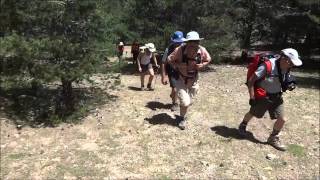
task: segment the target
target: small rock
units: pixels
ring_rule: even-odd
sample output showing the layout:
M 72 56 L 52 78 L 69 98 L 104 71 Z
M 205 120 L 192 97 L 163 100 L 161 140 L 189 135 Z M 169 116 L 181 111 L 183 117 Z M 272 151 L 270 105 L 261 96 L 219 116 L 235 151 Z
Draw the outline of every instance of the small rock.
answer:
M 271 171 L 273 170 L 272 167 L 268 166 L 270 167 L 265 167 L 264 170 Z
M 23 126 L 23 125 L 18 124 L 16 127 L 18 130 L 21 130 Z
M 272 160 L 277 158 L 278 157 L 274 154 L 270 154 L 272 153 L 268 154 L 267 154 L 266 158 L 269 160 Z
M 220 163 L 219 167 L 224 167 L 224 164 L 222 163 Z
M 209 167 L 209 163 L 204 161 L 200 161 L 201 164 L 205 166 Z

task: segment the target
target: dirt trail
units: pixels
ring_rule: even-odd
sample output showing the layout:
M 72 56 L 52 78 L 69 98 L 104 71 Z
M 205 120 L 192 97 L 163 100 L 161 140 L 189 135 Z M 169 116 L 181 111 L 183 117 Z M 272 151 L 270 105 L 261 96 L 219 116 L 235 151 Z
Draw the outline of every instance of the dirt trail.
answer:
M 170 111 L 169 86 L 163 86 L 160 82 L 160 76 L 156 79 L 155 91 L 139 91 L 139 76 L 133 75 L 122 75 L 120 91 L 109 92 L 118 97 L 117 101 L 112 102 L 101 107 L 94 113 L 85 118 L 82 124 L 75 125 L 65 124 L 55 128 L 40 128 L 36 129 L 27 127 L 19 131 L 1 114 L 1 179 L 74 179 L 78 178 L 91 179 L 116 178 L 158 178 L 162 179 L 181 178 L 196 178 L 205 179 L 209 178 L 226 179 L 309 179 L 319 177 L 319 85 L 319 74 L 311 73 L 295 72 L 301 79 L 306 80 L 298 89 L 284 95 L 288 121 L 282 134 L 283 141 L 291 147 L 288 152 L 280 152 L 264 143 L 272 129 L 272 124 L 267 115 L 262 119 L 256 120 L 249 124 L 248 128 L 254 135 L 248 139 L 239 139 L 236 129 L 244 114 L 249 109 L 246 86 L 243 84 L 246 71 L 245 67 L 224 65 L 214 67 L 216 71 L 202 73 L 200 80 L 200 91 L 195 102 L 190 110 L 187 130 L 182 131 L 176 126 L 175 115 L 179 113 Z M 268 160 L 265 156 L 272 154 L 272 159 Z M 315 79 L 315 84 L 310 82 Z

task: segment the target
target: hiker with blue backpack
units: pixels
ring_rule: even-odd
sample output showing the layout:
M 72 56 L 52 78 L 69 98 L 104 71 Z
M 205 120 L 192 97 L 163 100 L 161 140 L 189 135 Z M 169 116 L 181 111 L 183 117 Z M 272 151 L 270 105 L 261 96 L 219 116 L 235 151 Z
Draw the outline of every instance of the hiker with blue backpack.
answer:
M 273 127 L 273 131 L 266 142 L 278 150 L 285 151 L 287 147 L 280 142 L 279 134 L 283 127 L 285 122 L 284 115 L 284 111 L 282 93 L 288 90 L 292 91 L 295 87 L 295 81 L 292 75 L 290 75 L 290 69 L 295 66 L 301 66 L 302 62 L 299 58 L 298 52 L 294 49 L 288 47 L 287 49 L 283 49 L 279 55 L 256 55 L 251 63 L 249 64 L 247 76 L 247 84 L 250 98 L 249 100 L 250 110 L 245 115 L 239 126 L 239 134 L 244 137 L 247 135 L 246 127 L 248 123 L 253 117 L 262 118 L 266 111 L 268 111 L 271 119 L 276 119 Z
M 200 46 L 200 41 L 204 38 L 200 38 L 198 32 L 192 31 L 186 34 L 185 44 L 178 47 L 168 56 L 168 62 L 176 71 L 178 75 L 175 77 L 177 94 L 180 104 L 180 116 L 177 116 L 177 120 L 179 121 L 179 127 L 182 131 L 186 128 L 187 116 L 186 118 L 187 111 L 199 89 L 198 78 L 199 80 L 199 70 L 203 69 L 210 63 L 211 59 L 210 55 L 204 47 Z
M 168 80 L 171 88 L 171 91 L 170 96 L 172 100 L 171 111 L 176 111 L 179 107 L 178 103 L 177 102 L 178 99 L 176 89 L 176 80 L 179 75 L 177 71 L 168 63 L 167 62 L 167 57 L 178 47 L 183 43 L 185 39 L 184 36 L 183 32 L 179 31 L 175 31 L 177 32 L 174 32 L 170 40 L 171 42 L 169 46 L 166 49 L 164 53 L 162 58 L 161 71 L 161 81 L 163 85 L 164 85 L 168 84 Z

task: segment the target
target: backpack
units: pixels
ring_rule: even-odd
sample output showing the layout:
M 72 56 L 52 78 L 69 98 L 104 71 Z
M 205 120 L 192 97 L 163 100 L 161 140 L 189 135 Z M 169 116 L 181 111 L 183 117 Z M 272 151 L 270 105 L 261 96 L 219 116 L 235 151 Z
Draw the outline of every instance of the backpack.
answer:
M 166 73 L 167 71 L 168 75 L 174 77 L 176 79 L 180 78 L 179 77 L 179 74 L 170 64 L 166 63 L 165 67 L 166 69 Z M 173 43 L 169 45 L 168 50 L 167 56 L 168 56 L 179 46 L 181 45 L 179 44 Z
M 271 74 L 272 66 L 271 62 L 269 59 L 274 57 L 272 55 L 262 54 L 257 54 L 249 64 L 248 67 L 247 75 L 247 79 L 246 83 L 248 86 L 248 81 L 254 74 L 260 65 L 264 64 L 266 67 L 266 75 L 262 78 L 256 81 L 254 85 L 254 95 L 256 99 L 260 99 L 266 97 L 267 95 L 267 94 L 266 90 L 259 86 L 259 84 L 263 79 L 264 81 L 265 77 Z

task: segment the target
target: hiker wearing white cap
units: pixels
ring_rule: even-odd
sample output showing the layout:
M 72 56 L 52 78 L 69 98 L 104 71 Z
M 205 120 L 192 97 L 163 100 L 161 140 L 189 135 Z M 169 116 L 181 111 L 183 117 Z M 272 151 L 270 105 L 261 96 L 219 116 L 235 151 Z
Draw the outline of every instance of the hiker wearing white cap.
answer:
M 140 47 L 140 49 L 144 49 L 144 51 L 141 51 L 138 56 L 137 61 L 138 68 L 140 73 L 141 73 L 140 77 L 141 83 L 141 90 L 144 90 L 144 83 L 145 75 L 149 74 L 149 81 L 148 79 L 147 89 L 149 90 L 153 90 L 152 86 L 151 88 L 152 81 L 154 77 L 154 71 L 152 65 L 151 60 L 153 60 L 156 67 L 159 68 L 159 66 L 157 63 L 157 62 L 154 52 L 155 54 L 156 49 L 154 44 L 152 43 L 148 43 L 144 46 Z
M 169 46 L 166 49 L 162 58 L 161 71 L 161 80 L 163 85 L 165 85 L 169 82 L 171 89 L 170 98 L 171 96 L 172 102 L 171 111 L 175 111 L 178 110 L 179 106 L 177 102 L 178 99 L 176 89 L 176 77 L 179 76 L 178 72 L 169 64 L 167 62 L 167 57 L 178 47 L 182 44 L 185 40 L 183 32 L 179 31 L 175 31 L 177 32 L 174 32 L 171 38 L 171 42 Z
M 121 41 L 118 45 L 117 49 L 118 51 L 118 57 L 120 61 L 123 55 L 124 49 L 124 43 L 122 42 Z
M 198 32 L 192 31 L 188 33 L 184 42 L 186 43 L 178 47 L 169 55 L 168 59 L 168 63 L 178 72 L 178 76 L 176 78 L 176 86 L 178 98 L 180 102 L 180 116 L 176 116 L 179 122 L 179 128 L 184 130 L 186 126 L 186 115 L 188 108 L 192 103 L 192 101 L 197 92 L 199 88 L 198 81 L 199 75 L 198 71 L 202 69 L 211 62 L 211 57 L 207 51 L 204 47 L 200 46 L 200 41 L 204 38 L 200 38 Z
M 283 103 L 282 92 L 288 90 L 292 91 L 295 87 L 295 82 L 293 76 L 289 74 L 290 70 L 293 66 L 301 66 L 302 62 L 299 57 L 298 52 L 294 49 L 288 48 L 281 50 L 280 55 L 266 58 L 267 57 L 261 57 L 265 59 L 264 60 L 257 68 L 247 82 L 250 100 L 249 99 L 250 108 L 249 112 L 245 115 L 242 121 L 239 126 L 239 134 L 245 138 L 247 134 L 246 127 L 248 123 L 253 117 L 260 118 L 268 111 L 271 119 L 276 119 L 275 124 L 274 122 L 273 130 L 267 141 L 270 145 L 279 150 L 284 151 L 286 150 L 286 146 L 282 145 L 279 138 L 279 133 L 282 129 L 284 125 L 285 121 L 283 111 Z M 255 90 L 259 89 L 259 91 Z

